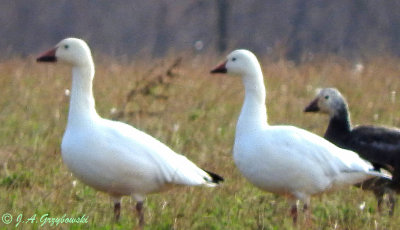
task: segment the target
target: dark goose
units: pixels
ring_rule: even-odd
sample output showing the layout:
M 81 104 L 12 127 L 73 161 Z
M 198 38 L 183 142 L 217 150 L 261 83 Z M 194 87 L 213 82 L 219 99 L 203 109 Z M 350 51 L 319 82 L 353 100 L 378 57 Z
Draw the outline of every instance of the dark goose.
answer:
M 352 128 L 347 102 L 338 90 L 334 88 L 326 88 L 321 90 L 313 101 L 305 108 L 305 112 L 317 112 L 329 114 L 330 118 L 329 124 L 324 136 L 328 140 L 340 147 L 348 149 L 357 152 L 363 158 L 371 162 L 377 170 L 384 168 L 393 174 L 393 182 L 384 182 L 380 179 L 368 182 L 372 184 L 363 184 L 363 189 L 373 190 L 378 200 L 378 208 L 380 208 L 384 193 L 394 188 L 397 192 L 400 188 L 400 129 L 378 126 L 369 125 L 359 126 Z M 391 214 L 393 213 L 395 199 L 392 195 L 390 198 Z

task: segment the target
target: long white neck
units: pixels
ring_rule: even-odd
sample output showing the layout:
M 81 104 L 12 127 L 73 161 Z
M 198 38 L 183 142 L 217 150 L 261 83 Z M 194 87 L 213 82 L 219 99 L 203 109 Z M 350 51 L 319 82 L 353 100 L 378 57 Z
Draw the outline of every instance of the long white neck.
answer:
M 69 109 L 68 122 L 67 126 L 86 125 L 91 122 L 95 119 L 99 117 L 95 109 L 95 102 L 92 90 L 92 83 L 94 75 L 94 65 L 92 61 L 83 66 L 74 66 L 72 69 L 72 83 L 70 103 Z
M 249 71 L 246 75 L 242 76 L 244 86 L 245 90 L 245 95 L 244 102 L 238 121 L 236 129 L 236 135 L 243 133 L 250 132 L 264 128 L 268 125 L 267 122 L 267 115 L 265 103 L 265 99 L 266 95 L 264 82 L 262 73 L 261 68 L 258 63 L 254 66 L 253 71 Z

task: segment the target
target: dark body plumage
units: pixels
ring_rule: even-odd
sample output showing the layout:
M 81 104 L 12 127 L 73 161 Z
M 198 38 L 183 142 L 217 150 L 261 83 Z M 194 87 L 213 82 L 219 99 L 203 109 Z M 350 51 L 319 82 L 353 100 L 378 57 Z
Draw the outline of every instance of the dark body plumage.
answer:
M 369 125 L 367 126 L 359 126 L 352 128 L 347 104 L 345 100 L 337 89 L 329 88 L 321 90 L 316 98 L 305 108 L 305 112 L 317 112 L 328 113 L 330 117 L 329 125 L 323 137 L 340 147 L 351 150 L 358 153 L 362 158 L 371 162 L 378 171 L 381 167 L 392 173 L 393 177 L 393 181 L 378 179 L 381 181 L 370 181 L 362 185 L 365 189 L 373 190 L 378 200 L 378 206 L 382 201 L 382 195 L 392 189 L 400 191 L 400 129 Z M 394 204 L 391 204 L 391 213 L 393 212 Z M 391 197 L 391 201 L 395 203 L 395 198 Z
M 339 112 L 331 118 L 327 129 L 324 136 L 328 140 L 343 148 L 350 149 L 358 153 L 363 158 L 373 163 L 376 169 L 384 168 L 393 174 L 393 181 L 399 182 L 399 175 L 395 175 L 394 168 L 399 168 L 400 154 L 400 130 L 398 129 L 375 126 L 358 126 L 352 129 L 347 109 Z

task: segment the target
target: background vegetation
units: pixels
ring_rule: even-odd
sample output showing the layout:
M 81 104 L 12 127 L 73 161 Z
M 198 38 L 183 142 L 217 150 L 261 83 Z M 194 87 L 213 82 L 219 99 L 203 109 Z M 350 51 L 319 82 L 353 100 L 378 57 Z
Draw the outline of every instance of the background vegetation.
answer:
M 231 154 L 236 121 L 243 101 L 243 90 L 240 78 L 210 75 L 209 70 L 223 58 L 212 55 L 193 56 L 185 53 L 172 55 L 163 59 L 153 59 L 117 60 L 95 54 L 96 72 L 94 87 L 97 110 L 102 116 L 127 122 L 157 138 L 203 167 L 223 175 L 227 179 L 222 186 L 215 188 L 178 188 L 165 193 L 149 196 L 145 204 L 146 229 L 292 229 L 288 203 L 283 198 L 260 191 L 244 180 L 234 165 Z M 129 229 L 136 225 L 132 199 L 123 198 L 121 222 L 117 224 L 112 223 L 112 203 L 107 195 L 96 191 L 82 184 L 70 173 L 62 162 L 60 151 L 60 143 L 65 126 L 69 100 L 66 91 L 71 85 L 70 71 L 67 67 L 37 64 L 31 56 L 25 59 L 14 58 L 0 63 L 0 214 L 9 213 L 15 217 L 11 225 L 5 225 L 0 220 L 0 229 L 12 229 L 19 213 L 26 219 L 35 214 L 39 216 L 47 213 L 52 217 L 60 217 L 66 214 L 71 217 L 88 216 L 89 224 L 60 224 L 56 229 Z M 400 107 L 398 91 L 400 87 L 400 59 L 391 57 L 377 57 L 356 65 L 333 55 L 296 65 L 283 59 L 261 59 L 267 88 L 267 105 L 269 124 L 289 124 L 298 126 L 322 135 L 327 125 L 327 116 L 304 114 L 303 109 L 314 96 L 314 90 L 318 87 L 338 87 L 348 100 L 354 124 L 379 124 L 400 127 Z M 389 217 L 386 211 L 377 214 L 375 199 L 372 194 L 353 187 L 312 199 L 314 221 L 312 229 L 397 229 L 400 224 L 400 211 L 398 204 L 394 217 Z M 39 224 L 21 224 L 18 229 L 40 229 Z M 299 229 L 310 229 L 303 226 L 301 217 Z
M 1 56 L 25 55 L 37 52 L 68 36 L 80 37 L 89 42 L 93 48 L 109 55 L 122 56 L 132 56 L 145 53 L 151 56 L 162 57 L 170 51 L 195 50 L 194 46 L 197 42 L 198 53 L 207 50 L 217 50 L 216 45 L 231 48 L 247 48 L 266 56 L 277 52 L 297 61 L 308 58 L 310 54 L 332 53 L 357 59 L 367 56 L 385 53 L 400 55 L 400 1 L 360 0 L 338 0 L 332 1 L 310 0 L 248 0 L 244 1 L 234 0 L 148 0 L 144 1 L 138 0 L 83 0 L 79 1 L 57 0 L 59 1 L 47 0 L 36 1 L 33 5 L 30 0 L 3 1 L 0 10 L 0 48 Z M 224 22 L 223 26 L 219 25 L 221 14 Z M 220 36 L 223 36 L 224 44 L 219 43 Z

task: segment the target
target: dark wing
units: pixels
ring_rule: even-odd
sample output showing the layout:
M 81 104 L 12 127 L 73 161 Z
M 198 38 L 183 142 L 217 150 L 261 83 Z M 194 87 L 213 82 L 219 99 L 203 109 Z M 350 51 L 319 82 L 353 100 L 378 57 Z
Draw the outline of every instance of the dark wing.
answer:
M 361 157 L 375 164 L 390 170 L 395 166 L 400 159 L 400 129 L 382 127 L 374 126 L 360 126 L 353 129 L 346 142 L 347 147 L 352 150 L 357 152 Z

